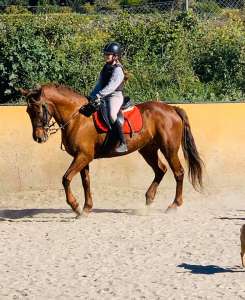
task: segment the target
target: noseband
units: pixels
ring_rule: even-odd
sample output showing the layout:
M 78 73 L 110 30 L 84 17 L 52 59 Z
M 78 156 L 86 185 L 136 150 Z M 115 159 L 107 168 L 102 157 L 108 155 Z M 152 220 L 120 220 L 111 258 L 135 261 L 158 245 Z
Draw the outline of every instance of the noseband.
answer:
M 52 116 L 48 109 L 48 105 L 45 101 L 42 105 L 43 117 L 42 121 L 43 125 L 43 129 L 45 130 L 47 135 L 51 135 L 56 133 L 59 129 L 54 127 L 57 122 L 55 121 L 50 124 L 49 123 L 49 116 L 51 121 L 52 117 Z
M 49 124 L 49 115 L 51 121 L 52 116 L 49 111 L 48 108 L 48 104 L 45 102 L 44 102 L 40 104 L 41 108 L 42 116 L 40 119 L 41 120 L 34 121 L 34 124 L 35 128 L 40 128 L 44 129 L 44 130 L 48 136 L 56 132 L 56 128 L 53 128 L 56 122 L 54 122 L 51 124 Z M 28 102 L 28 106 L 30 109 L 31 105 L 30 102 Z

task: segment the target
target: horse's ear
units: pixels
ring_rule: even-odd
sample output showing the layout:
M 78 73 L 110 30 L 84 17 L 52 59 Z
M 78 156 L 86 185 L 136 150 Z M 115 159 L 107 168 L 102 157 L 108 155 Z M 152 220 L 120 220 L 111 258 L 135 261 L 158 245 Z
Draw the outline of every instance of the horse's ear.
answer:
M 26 96 L 30 94 L 31 90 L 20 88 L 18 88 L 17 91 L 21 93 L 21 95 L 26 97 Z
M 41 87 L 33 89 L 26 89 L 20 88 L 16 90 L 21 93 L 21 95 L 28 98 L 32 98 L 36 100 L 37 100 L 41 93 Z

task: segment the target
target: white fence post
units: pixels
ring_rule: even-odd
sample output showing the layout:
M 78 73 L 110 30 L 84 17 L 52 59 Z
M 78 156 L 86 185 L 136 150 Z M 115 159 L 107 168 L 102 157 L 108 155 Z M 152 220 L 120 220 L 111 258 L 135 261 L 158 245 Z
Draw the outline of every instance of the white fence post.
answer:
M 189 4 L 188 0 L 186 0 L 186 11 L 190 10 L 189 9 Z

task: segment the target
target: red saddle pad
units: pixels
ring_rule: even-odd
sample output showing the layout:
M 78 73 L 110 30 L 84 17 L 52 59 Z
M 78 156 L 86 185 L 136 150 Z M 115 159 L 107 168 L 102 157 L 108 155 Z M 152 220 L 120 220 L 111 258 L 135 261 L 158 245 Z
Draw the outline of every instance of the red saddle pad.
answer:
M 135 105 L 133 108 L 127 111 L 123 111 L 124 119 L 123 129 L 123 133 L 128 134 L 132 133 L 133 132 L 138 132 L 142 129 L 143 123 L 141 114 L 139 110 Z M 105 132 L 109 131 L 107 126 L 103 120 L 99 112 L 95 112 L 93 115 L 93 118 L 95 126 L 100 132 Z

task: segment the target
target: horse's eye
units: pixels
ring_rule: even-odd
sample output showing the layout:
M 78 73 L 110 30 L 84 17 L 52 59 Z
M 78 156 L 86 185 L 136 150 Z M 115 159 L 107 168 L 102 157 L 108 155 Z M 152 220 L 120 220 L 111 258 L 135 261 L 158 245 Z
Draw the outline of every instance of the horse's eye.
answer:
M 40 116 L 40 112 L 35 110 L 33 111 L 31 111 L 29 112 L 32 117 L 39 117 Z

